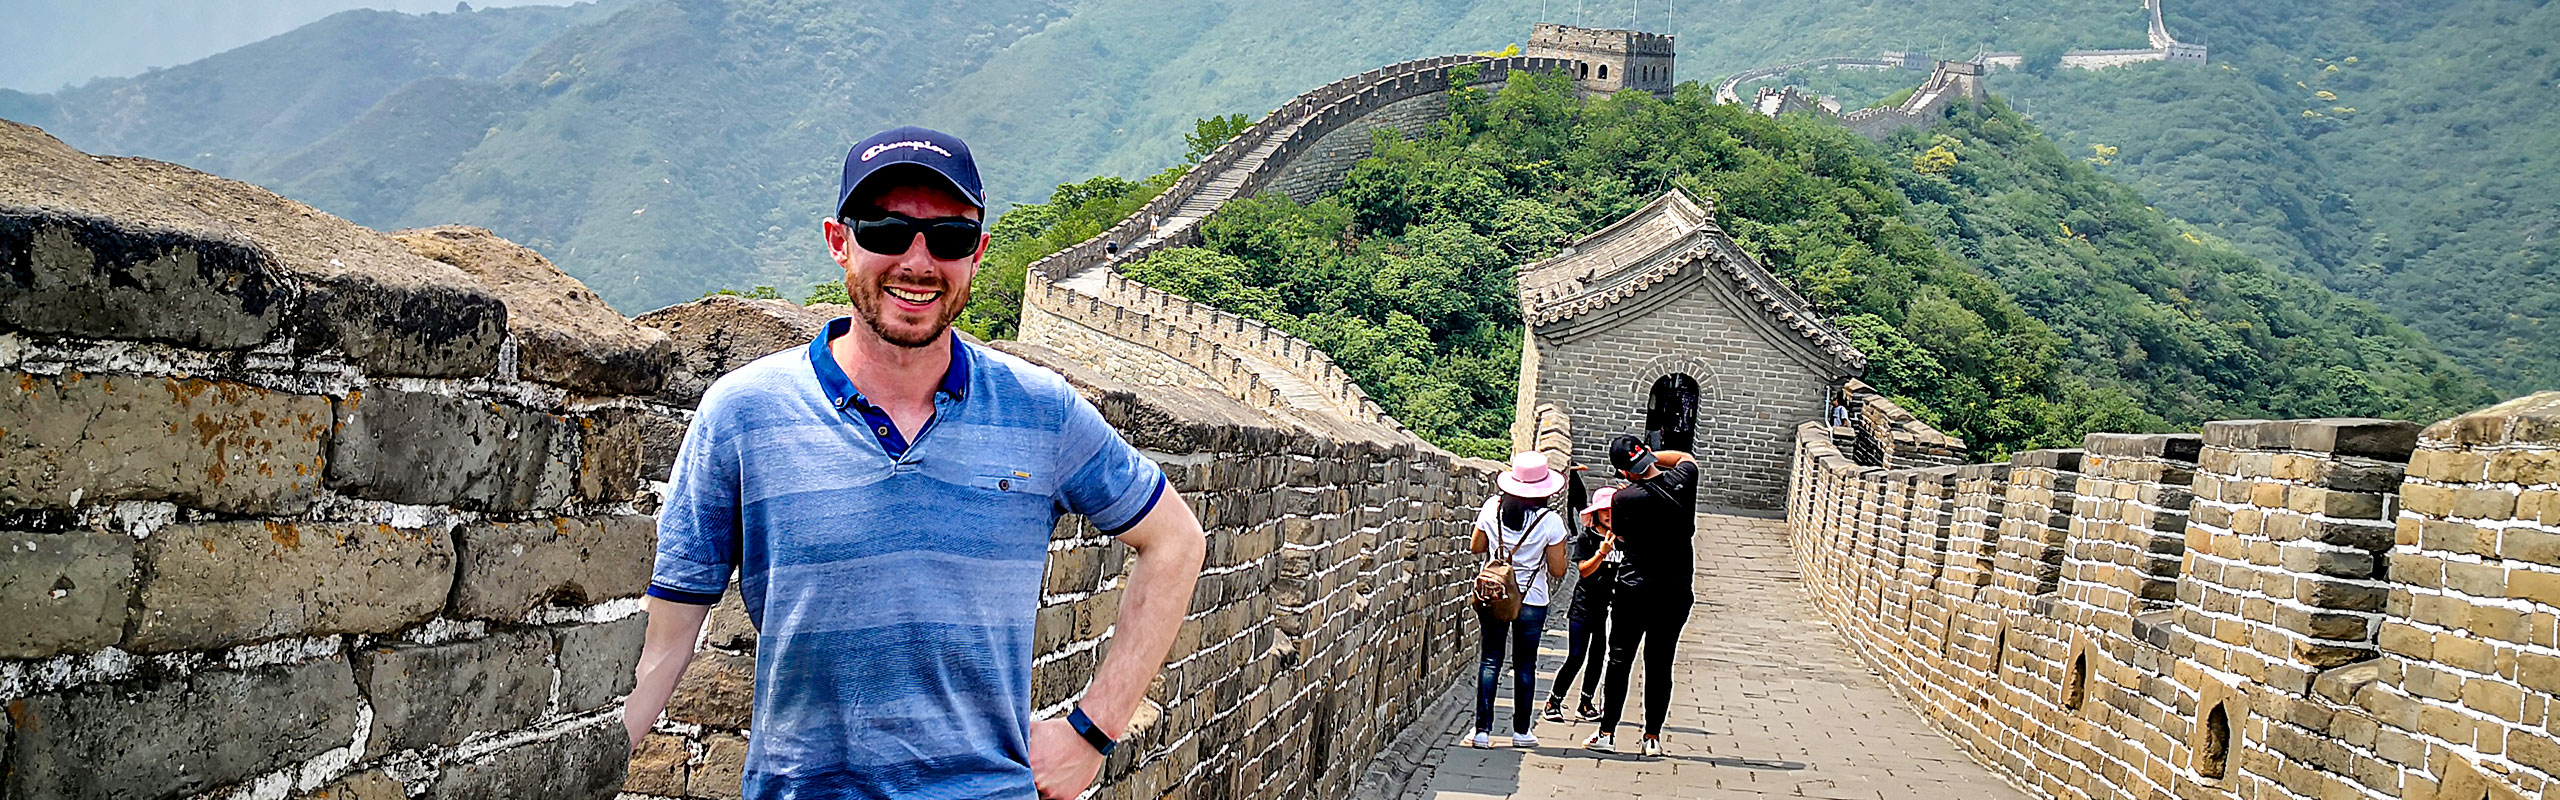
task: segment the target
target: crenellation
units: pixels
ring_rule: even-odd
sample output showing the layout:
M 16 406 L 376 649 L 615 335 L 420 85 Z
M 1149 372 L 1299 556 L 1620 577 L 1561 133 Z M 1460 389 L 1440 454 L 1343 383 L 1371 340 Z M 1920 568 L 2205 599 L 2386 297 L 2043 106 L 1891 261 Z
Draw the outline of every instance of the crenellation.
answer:
M 2341 797 L 2534 796 L 2552 785 L 2555 746 L 2546 711 L 2560 688 L 2556 596 L 2540 594 L 2560 558 L 2560 531 L 2524 500 L 2560 480 L 2560 393 L 2543 393 L 2426 427 L 2380 420 L 2216 421 L 2198 435 L 2090 435 L 2078 450 L 2021 452 L 2007 464 L 1893 471 L 1859 467 L 1822 423 L 1799 426 L 1788 519 L 1809 592 L 1897 690 L 1984 760 L 2048 797 Z M 1936 578 L 1914 551 L 1933 542 L 1942 523 L 1949 552 Z M 1911 598 L 1911 615 L 1872 605 L 1875 596 Z M 1907 551 L 1899 562 L 1870 555 L 1898 538 Z M 1951 503 L 1930 486 L 1944 480 Z

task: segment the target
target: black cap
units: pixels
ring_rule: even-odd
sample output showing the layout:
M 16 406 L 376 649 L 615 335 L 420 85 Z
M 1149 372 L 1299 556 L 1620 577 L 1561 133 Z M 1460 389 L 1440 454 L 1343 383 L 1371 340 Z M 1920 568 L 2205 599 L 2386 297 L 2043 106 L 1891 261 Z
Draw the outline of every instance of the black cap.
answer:
M 1644 473 L 1655 465 L 1656 457 L 1652 451 L 1646 447 L 1641 438 L 1631 434 L 1621 434 L 1613 440 L 1610 450 L 1612 466 L 1622 472 L 1634 474 Z
M 986 204 L 973 158 L 967 146 L 957 137 L 931 129 L 909 126 L 878 133 L 854 145 L 846 156 L 841 177 L 836 212 L 844 214 L 846 203 L 855 196 L 867 179 L 889 168 L 918 169 L 937 177 L 972 207 L 984 209 Z

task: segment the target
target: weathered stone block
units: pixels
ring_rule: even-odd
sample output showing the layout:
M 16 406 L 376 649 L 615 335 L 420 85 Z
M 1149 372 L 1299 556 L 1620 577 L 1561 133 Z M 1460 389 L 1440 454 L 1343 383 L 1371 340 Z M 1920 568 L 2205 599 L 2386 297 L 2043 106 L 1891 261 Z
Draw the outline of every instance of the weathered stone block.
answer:
M 577 713 L 603 707 L 630 692 L 635 684 L 634 668 L 644 640 L 647 616 L 642 614 L 612 622 L 568 628 L 557 632 L 560 713 Z
M 686 792 L 687 763 L 691 755 L 685 739 L 652 732 L 644 737 L 632 755 L 627 766 L 622 791 L 646 795 L 681 796 Z
M 699 403 L 702 394 L 716 378 L 759 357 L 790 348 L 807 345 L 828 320 L 842 313 L 829 307 L 806 308 L 781 300 L 752 300 L 728 296 L 714 296 L 637 316 L 635 324 L 665 332 L 675 358 L 657 398 L 674 406 L 691 407 Z
M 262 252 L 237 240 L 114 221 L 81 214 L 13 206 L 0 213 L 0 326 L 34 333 L 110 339 L 159 341 L 211 351 L 252 348 L 270 337 L 287 310 L 292 287 Z
M 567 497 L 576 473 L 566 456 L 575 430 L 561 417 L 498 403 L 431 393 L 376 389 L 351 394 L 336 404 L 337 434 L 331 442 L 327 475 L 329 487 L 356 497 L 412 504 L 458 504 L 471 507 L 513 511 L 558 507 Z
M 610 723 L 571 730 L 552 738 L 511 747 L 469 762 L 446 765 L 428 796 L 440 800 L 546 800 L 582 798 L 601 800 L 611 799 L 622 783 L 629 754 L 627 735 L 620 724 Z
M 725 729 L 738 730 L 748 728 L 753 710 L 754 658 L 715 651 L 697 652 L 678 684 L 665 712 L 668 719 Z
M 183 796 L 240 781 L 352 742 L 359 696 L 346 660 L 332 658 L 300 665 L 202 672 L 181 679 L 98 685 L 11 702 L 8 715 L 15 731 L 0 784 L 0 795 L 15 798 L 62 798 L 66 800 Z
M 644 516 L 610 516 L 490 523 L 462 527 L 456 534 L 459 568 L 454 584 L 452 614 L 494 620 L 519 620 L 541 604 L 557 602 L 582 605 L 638 595 L 646 589 L 654 561 L 654 521 Z
M 742 736 L 714 733 L 703 738 L 703 761 L 693 772 L 687 784 L 687 793 L 692 796 L 720 800 L 737 800 L 742 794 L 743 765 L 747 755 L 748 743 Z
M 107 500 L 164 500 L 196 508 L 244 514 L 298 513 L 319 485 L 322 443 L 330 424 L 326 398 L 290 394 L 237 383 L 191 379 L 85 375 L 76 371 L 57 376 L 0 371 L 0 419 L 9 421 L 0 427 L 0 508 L 64 508 Z
M 60 209 L 62 214 L 109 220 L 116 227 L 166 229 L 197 240 L 242 242 L 264 255 L 275 271 L 299 289 L 297 298 L 276 311 L 278 328 L 294 332 L 297 353 L 343 352 L 368 374 L 444 377 L 484 374 L 493 366 L 504 334 L 505 306 L 456 269 L 415 256 L 381 235 L 251 185 L 148 159 L 89 157 L 31 127 L 12 123 L 0 129 L 0 148 L 8 151 L 11 180 L 0 186 L 0 205 Z M 172 288 L 186 304 L 172 309 L 153 295 L 151 308 L 135 308 L 142 300 L 90 297 L 101 310 L 162 314 L 182 320 L 200 309 L 236 328 L 239 313 L 249 313 L 247 297 L 266 296 L 272 283 L 237 269 L 206 275 L 200 256 L 198 282 L 217 285 L 244 278 L 242 312 L 231 312 L 223 298 L 207 296 L 203 290 L 169 286 L 165 272 L 148 278 L 126 272 L 124 278 L 144 283 L 143 289 Z M 101 276 L 90 283 L 120 284 L 120 279 Z M 255 331 L 228 333 L 234 342 Z M 13 282 L 35 285 L 30 273 Z M 60 295 L 31 299 L 49 305 Z M 77 300 L 63 312 L 82 311 Z
M 536 252 L 476 227 L 441 226 L 393 232 L 389 236 L 420 256 L 454 266 L 503 298 L 507 332 L 517 341 L 520 377 L 591 395 L 645 395 L 659 390 L 673 356 L 664 332 L 638 326 L 621 316 L 578 280 L 566 275 Z
M 618 502 L 629 500 L 652 480 L 664 480 L 664 474 L 650 478 L 652 437 L 659 430 L 672 429 L 680 441 L 682 423 L 644 412 L 624 409 L 608 409 L 574 420 L 579 430 L 580 456 L 576 485 L 576 498 L 582 502 Z M 674 454 L 672 450 L 665 454 L 666 464 L 671 465 Z
M 704 646 L 730 650 L 753 651 L 757 646 L 758 632 L 745 609 L 741 593 L 734 580 L 708 614 Z
M 375 712 L 366 750 L 368 758 L 413 748 L 456 744 L 473 735 L 522 728 L 547 714 L 553 677 L 548 661 L 554 652 L 551 636 L 538 633 L 500 633 L 487 638 L 436 645 L 384 647 L 357 653 L 357 667 Z
M 215 648 L 287 636 L 391 632 L 423 620 L 441 608 L 452 582 L 455 549 L 444 533 L 359 523 L 270 522 L 222 522 L 171 526 L 154 533 L 142 546 L 143 577 L 130 648 L 147 652 Z
M 62 652 L 88 651 L 116 644 L 121 638 L 135 570 L 133 538 L 120 534 L 77 530 L 58 533 L 0 532 L 0 658 L 26 659 L 45 658 Z

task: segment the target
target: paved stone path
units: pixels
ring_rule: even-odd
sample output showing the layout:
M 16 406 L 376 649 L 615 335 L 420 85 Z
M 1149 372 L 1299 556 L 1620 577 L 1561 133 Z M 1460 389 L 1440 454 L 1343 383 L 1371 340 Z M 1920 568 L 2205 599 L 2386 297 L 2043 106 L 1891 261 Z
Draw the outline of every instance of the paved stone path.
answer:
M 1472 725 L 1472 704 L 1438 737 L 1423 763 L 1435 769 L 1407 795 L 1452 800 L 1471 798 L 1749 798 L 1778 797 L 1993 800 L 2027 797 L 1977 763 L 1920 718 L 1855 656 L 1805 597 L 1780 520 L 1701 514 L 1698 538 L 1698 601 L 1680 645 L 1663 759 L 1634 756 L 1641 733 L 1641 666 L 1617 736 L 1622 755 L 1602 755 L 1579 747 L 1597 723 L 1537 723 L 1541 746 L 1526 751 L 1507 747 L 1510 705 L 1507 677 L 1494 719 L 1497 747 L 1481 751 L 1454 744 Z M 1540 700 L 1567 651 L 1561 601 L 1542 646 Z

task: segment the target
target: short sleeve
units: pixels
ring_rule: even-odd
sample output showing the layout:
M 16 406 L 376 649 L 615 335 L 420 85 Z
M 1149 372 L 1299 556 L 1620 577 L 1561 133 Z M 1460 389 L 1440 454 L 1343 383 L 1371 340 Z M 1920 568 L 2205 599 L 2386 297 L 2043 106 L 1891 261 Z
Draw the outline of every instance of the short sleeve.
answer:
M 1570 529 L 1565 523 L 1564 517 L 1559 514 L 1552 514 L 1541 523 L 1545 534 L 1541 537 L 1542 547 L 1551 546 L 1567 542 L 1571 535 Z
M 657 552 L 648 595 L 676 602 L 709 606 L 719 600 L 739 562 L 740 488 L 739 466 L 731 444 L 715 433 L 717 404 L 706 402 L 689 427 L 673 465 L 670 488 L 658 518 Z
M 1061 472 L 1066 476 L 1059 487 L 1058 502 L 1063 510 L 1088 516 L 1097 528 L 1110 535 L 1121 534 L 1145 519 L 1166 491 L 1166 480 L 1159 466 L 1125 441 L 1082 396 L 1069 392 L 1070 399 L 1060 433 Z

